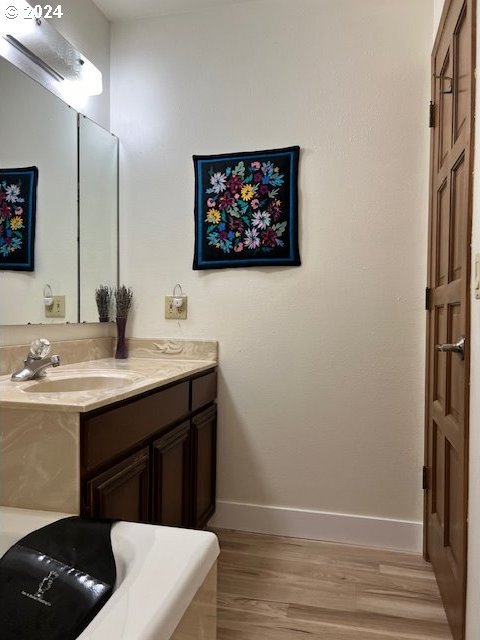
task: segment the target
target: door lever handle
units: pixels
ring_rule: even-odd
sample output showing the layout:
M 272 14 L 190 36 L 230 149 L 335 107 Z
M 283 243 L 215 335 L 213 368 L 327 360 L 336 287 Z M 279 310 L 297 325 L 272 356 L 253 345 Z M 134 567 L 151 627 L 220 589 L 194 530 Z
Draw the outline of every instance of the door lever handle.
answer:
M 465 338 L 461 337 L 458 342 L 454 343 L 450 343 L 434 345 L 436 350 L 442 352 L 451 352 L 456 353 L 460 355 L 462 360 L 464 359 L 465 343 Z

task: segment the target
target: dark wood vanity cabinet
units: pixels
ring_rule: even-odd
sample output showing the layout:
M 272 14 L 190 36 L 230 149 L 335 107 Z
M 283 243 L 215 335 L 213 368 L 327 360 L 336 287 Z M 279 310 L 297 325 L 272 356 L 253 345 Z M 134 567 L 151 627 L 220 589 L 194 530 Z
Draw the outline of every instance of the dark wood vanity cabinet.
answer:
M 162 389 L 82 416 L 81 425 L 81 513 L 85 515 L 184 527 L 203 528 L 215 510 L 216 458 L 216 395 L 217 373 L 213 370 Z

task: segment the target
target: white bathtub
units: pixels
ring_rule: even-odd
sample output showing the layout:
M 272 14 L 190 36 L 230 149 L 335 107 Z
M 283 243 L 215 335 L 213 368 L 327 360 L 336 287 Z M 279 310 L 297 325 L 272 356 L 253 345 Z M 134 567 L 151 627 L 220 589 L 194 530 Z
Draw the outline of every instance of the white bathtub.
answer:
M 114 593 L 96 617 L 80 636 L 78 640 L 181 640 L 186 637 L 215 640 L 215 620 L 216 562 L 219 552 L 218 542 L 214 533 L 124 522 L 113 524 L 111 537 L 117 568 L 117 581 Z M 16 541 L 28 533 L 61 518 L 65 514 L 0 507 L 0 555 L 4 554 Z

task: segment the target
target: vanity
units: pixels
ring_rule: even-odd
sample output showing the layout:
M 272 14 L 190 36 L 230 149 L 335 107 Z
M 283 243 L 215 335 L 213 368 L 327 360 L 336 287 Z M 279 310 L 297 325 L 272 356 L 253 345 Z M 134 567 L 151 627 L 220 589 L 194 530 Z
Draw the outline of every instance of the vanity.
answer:
M 102 409 L 80 414 L 80 473 L 81 515 L 186 527 L 202 528 L 215 511 L 216 399 L 217 374 L 215 369 L 197 374 L 189 375 L 182 380 Z
M 9 170 L 34 166 L 37 171 L 36 215 L 33 220 L 35 258 L 33 272 L 3 265 L 0 287 L 1 298 L 9 302 L 0 308 L 0 328 L 24 325 L 38 326 L 37 337 L 50 336 L 52 327 L 69 322 L 74 336 L 82 323 L 96 337 L 89 340 L 67 340 L 54 346 L 62 364 L 40 381 L 11 382 L 9 375 L 20 367 L 28 351 L 28 345 L 0 347 L 0 505 L 142 522 L 202 528 L 215 510 L 215 492 L 217 343 L 189 340 L 130 340 L 130 359 L 114 360 L 113 325 L 99 324 L 95 293 L 99 285 L 119 285 L 118 138 L 72 108 L 0 55 L 0 74 L 4 91 L 0 107 L 0 169 Z M 12 121 L 24 122 L 20 131 L 10 126 Z
M 6 376 L 0 377 L 0 429 L 2 464 L 0 468 L 0 503 L 6 506 L 80 514 L 87 516 L 193 528 L 203 528 L 215 511 L 217 410 L 217 346 L 215 342 L 131 340 L 129 359 L 100 358 L 58 367 L 41 380 L 15 383 Z
M 30 193 L 29 235 L 20 239 L 29 249 L 29 264 L 1 264 L 0 295 L 6 303 L 0 307 L 0 387 L 0 546 L 4 551 L 29 532 L 70 514 L 119 520 L 112 526 L 112 544 L 118 570 L 114 594 L 80 637 L 190 640 L 216 637 L 216 559 L 220 549 L 213 533 L 187 530 L 203 528 L 215 511 L 217 412 L 217 342 L 171 339 L 128 339 L 129 359 L 114 360 L 114 330 L 97 308 L 96 289 L 101 286 L 117 287 L 120 283 L 118 138 L 51 93 L 51 81 L 20 62 L 16 52 L 9 61 L 0 55 L 2 98 L 0 105 L 0 165 L 15 203 L 26 202 L 15 195 L 18 171 L 30 170 L 36 177 L 36 198 Z M 21 370 L 31 339 L 44 336 L 54 342 L 52 353 L 60 356 L 60 365 L 36 381 L 29 375 L 14 382 L 10 374 Z M 15 207 L 15 232 L 18 237 L 25 230 L 22 207 Z

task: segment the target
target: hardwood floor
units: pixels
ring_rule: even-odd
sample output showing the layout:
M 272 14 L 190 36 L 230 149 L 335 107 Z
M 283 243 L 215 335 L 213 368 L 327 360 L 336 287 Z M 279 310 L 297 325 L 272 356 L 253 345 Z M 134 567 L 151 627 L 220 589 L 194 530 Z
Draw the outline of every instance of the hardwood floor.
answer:
M 431 567 L 416 555 L 311 541 L 221 530 L 216 530 L 221 548 L 218 569 L 218 640 L 298 640 L 308 638 L 326 640 L 452 640 Z

